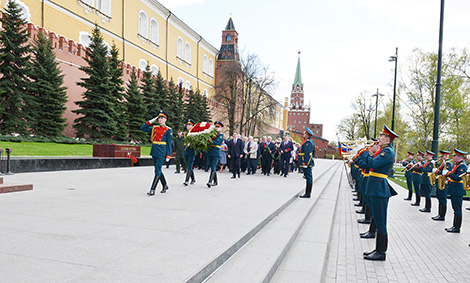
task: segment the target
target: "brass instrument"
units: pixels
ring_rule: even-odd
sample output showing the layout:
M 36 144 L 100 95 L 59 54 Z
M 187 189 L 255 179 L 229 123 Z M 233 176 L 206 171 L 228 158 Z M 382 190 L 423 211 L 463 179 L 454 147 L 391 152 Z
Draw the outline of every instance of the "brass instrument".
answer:
M 431 173 L 427 176 L 429 176 L 431 186 L 434 186 L 436 183 L 436 175 L 435 173 Z
M 464 173 L 459 176 L 462 178 L 463 182 L 463 187 L 465 191 L 470 191 L 470 174 L 466 173 Z
M 437 186 L 439 190 L 444 190 L 446 189 L 445 185 L 446 187 L 446 181 L 447 177 L 444 175 L 438 175 L 437 178 Z

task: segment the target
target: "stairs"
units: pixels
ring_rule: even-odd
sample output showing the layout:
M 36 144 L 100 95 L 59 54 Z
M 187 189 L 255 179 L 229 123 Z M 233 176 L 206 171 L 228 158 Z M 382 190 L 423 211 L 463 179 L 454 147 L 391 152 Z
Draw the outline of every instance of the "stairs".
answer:
M 312 197 L 308 199 L 299 199 L 297 194 L 303 194 L 303 190 L 295 195 L 232 246 L 188 279 L 187 282 L 303 282 L 318 282 L 322 279 L 323 268 L 328 248 L 328 244 L 338 192 L 343 178 L 338 176 L 343 176 L 341 162 L 333 164 L 323 172 L 315 173 L 314 185 L 312 191 Z M 297 263 L 302 260 L 309 266 L 302 270 L 298 271 L 295 266 L 302 266 Z M 312 269 L 312 262 L 316 263 Z M 313 276 L 319 280 L 312 280 Z M 309 278 L 303 281 L 302 278 Z
M 0 177 L 0 193 L 5 193 L 21 191 L 30 190 L 34 189 L 32 184 L 28 184 L 8 183 L 4 183 L 4 181 L 3 177 Z

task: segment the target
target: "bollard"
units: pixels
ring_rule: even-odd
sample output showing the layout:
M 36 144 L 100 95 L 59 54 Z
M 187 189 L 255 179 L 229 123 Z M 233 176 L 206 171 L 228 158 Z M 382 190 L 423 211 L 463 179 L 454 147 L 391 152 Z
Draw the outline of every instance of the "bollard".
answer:
M 8 175 L 12 175 L 15 173 L 10 172 L 11 167 L 10 166 L 10 154 L 12 151 L 12 149 L 10 148 L 6 148 L 5 151 L 7 155 L 7 156 L 6 173 L 4 174 Z
M 2 164 L 3 166 L 2 160 L 3 148 L 0 148 L 0 175 L 4 175 L 3 173 L 3 169 Z

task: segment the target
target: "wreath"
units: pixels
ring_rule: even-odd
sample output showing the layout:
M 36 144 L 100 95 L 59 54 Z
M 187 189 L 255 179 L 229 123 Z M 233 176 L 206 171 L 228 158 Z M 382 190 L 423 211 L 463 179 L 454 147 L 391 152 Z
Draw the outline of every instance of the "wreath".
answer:
M 214 126 L 207 122 L 199 122 L 189 131 L 186 137 L 186 142 L 190 148 L 196 149 L 196 152 L 201 152 L 206 151 L 208 146 L 211 142 L 213 140 L 217 137 L 218 133 Z

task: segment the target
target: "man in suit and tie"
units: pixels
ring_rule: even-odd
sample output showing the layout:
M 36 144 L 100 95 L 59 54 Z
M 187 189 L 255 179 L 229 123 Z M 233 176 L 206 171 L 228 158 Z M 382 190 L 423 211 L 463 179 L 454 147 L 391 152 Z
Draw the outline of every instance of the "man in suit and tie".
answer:
M 233 176 L 230 178 L 234 179 L 238 175 L 239 179 L 240 177 L 240 161 L 243 155 L 243 145 L 242 141 L 239 137 L 238 133 L 234 133 L 233 135 L 233 139 L 229 141 L 228 146 L 228 156 L 231 160 L 232 168 L 232 172 Z
M 265 144 L 263 150 L 262 158 L 262 162 L 263 174 L 269 176 L 270 174 L 271 169 L 273 160 L 273 156 L 275 149 L 275 145 L 272 141 L 272 137 L 268 136 Z
M 288 135 L 284 135 L 283 141 L 280 146 L 281 158 L 281 176 L 287 177 L 289 169 L 290 158 L 292 157 L 291 153 L 294 148 L 293 149 L 293 144 L 290 140 Z

